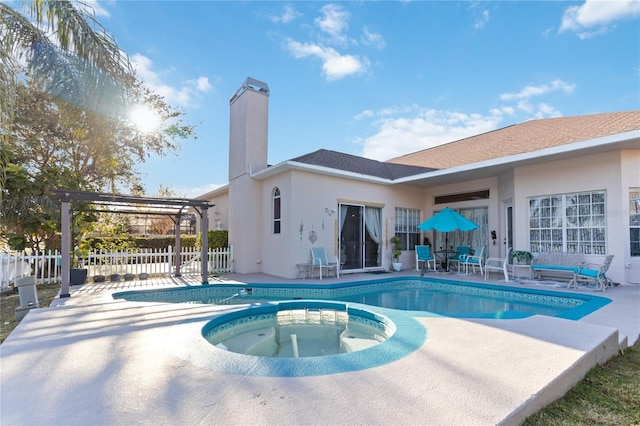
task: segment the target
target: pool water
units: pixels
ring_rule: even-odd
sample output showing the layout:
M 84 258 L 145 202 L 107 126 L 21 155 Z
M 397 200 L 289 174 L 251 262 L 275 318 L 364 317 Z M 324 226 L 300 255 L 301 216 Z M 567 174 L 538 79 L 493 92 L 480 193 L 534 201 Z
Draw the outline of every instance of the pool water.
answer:
M 284 303 L 248 309 L 219 317 L 213 320 L 204 327 L 203 335 L 207 341 L 219 349 L 236 353 L 255 356 L 283 358 L 293 358 L 323 356 L 354 352 L 376 346 L 385 340 L 395 332 L 395 327 L 391 321 L 377 314 L 338 303 L 313 301 Z
M 358 303 L 398 310 L 465 318 L 491 318 L 502 319 L 521 318 L 533 315 L 543 315 L 573 319 L 579 319 L 609 303 L 611 299 L 582 293 L 571 293 L 463 282 L 425 278 L 397 278 L 324 285 L 284 284 L 253 284 L 245 286 L 219 284 L 185 288 L 174 288 L 161 290 L 135 291 L 116 293 L 113 297 L 133 301 L 143 301 L 227 305 L 250 304 L 297 299 L 329 300 Z
M 488 316 L 497 318 L 518 312 L 522 314 L 535 314 L 551 316 L 557 316 L 568 308 L 579 305 L 583 301 L 566 301 L 568 304 L 556 303 L 542 303 L 531 298 L 531 301 L 510 299 L 504 296 L 492 295 L 483 295 L 463 293 L 453 293 L 443 289 L 427 287 L 428 288 L 401 288 L 391 291 L 384 291 L 344 297 L 340 301 L 353 302 L 393 309 L 412 311 L 423 311 L 436 313 L 449 316 L 466 317 Z

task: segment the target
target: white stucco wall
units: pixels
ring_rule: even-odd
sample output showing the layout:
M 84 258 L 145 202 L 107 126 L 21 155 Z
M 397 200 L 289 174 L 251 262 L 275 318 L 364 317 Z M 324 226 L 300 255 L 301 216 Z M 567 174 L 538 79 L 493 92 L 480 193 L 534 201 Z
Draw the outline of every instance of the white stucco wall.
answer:
M 290 206 L 292 198 L 290 174 L 285 173 L 259 182 L 262 186 L 261 201 L 263 205 L 263 215 L 261 219 L 261 226 L 263 237 L 261 248 L 261 272 L 277 276 L 294 277 L 293 272 L 296 264 L 291 262 L 294 247 L 292 243 L 291 229 L 289 222 L 291 217 Z M 273 194 L 276 187 L 280 190 L 281 210 L 281 234 L 273 234 Z
M 618 213 L 624 230 L 629 228 L 629 204 L 628 193 L 631 188 L 640 188 L 640 149 L 638 150 L 625 150 L 621 152 L 621 191 L 620 210 L 616 212 L 616 207 L 612 206 L 611 211 L 611 217 L 614 221 Z M 630 233 L 626 232 L 624 240 L 624 257 L 623 261 L 624 275 L 624 282 L 631 284 L 640 284 L 640 257 L 631 257 L 630 248 Z
M 340 202 L 369 205 L 382 208 L 383 244 L 382 266 L 388 270 L 390 262 L 390 249 L 388 240 L 394 231 L 395 207 L 421 209 L 424 197 L 424 189 L 408 186 L 388 186 L 361 182 L 299 171 L 289 171 L 263 181 L 262 200 L 265 206 L 272 206 L 271 196 L 274 186 L 280 188 L 282 199 L 282 232 L 278 235 L 273 235 L 271 207 L 265 210 L 263 225 L 264 233 L 263 255 L 261 272 L 291 278 L 296 277 L 298 272 L 295 264 L 311 262 L 311 246 L 323 246 L 332 260 L 338 255 L 338 222 L 337 213 L 329 214 L 324 209 L 337 209 Z M 413 252 L 405 252 L 401 259 L 409 269 L 414 261 Z M 318 239 L 312 244 L 308 236 L 312 230 Z M 236 256 L 244 255 L 236 250 Z
M 209 209 L 208 210 L 208 221 L 210 230 L 228 230 L 228 218 L 229 206 L 228 193 L 224 193 L 208 199 L 208 201 L 215 206 Z
M 435 212 L 447 207 L 454 209 L 476 207 L 488 207 L 489 230 L 496 230 L 497 236 L 496 245 L 491 244 L 491 238 L 488 236 L 490 242 L 486 249 L 488 253 L 486 257 L 493 256 L 500 256 L 500 247 L 498 243 L 502 241 L 503 235 L 502 228 L 500 224 L 500 197 L 498 187 L 498 178 L 487 178 L 470 181 L 444 185 L 435 186 L 425 190 L 426 196 L 422 207 L 423 211 L 424 219 L 431 217 Z M 490 199 L 474 200 L 443 204 L 434 204 L 435 197 L 482 190 L 489 190 Z
M 625 282 L 624 261 L 628 255 L 629 239 L 628 214 L 625 220 L 619 212 L 629 209 L 623 205 L 628 205 L 628 189 L 634 177 L 633 168 L 637 169 L 640 164 L 631 164 L 639 158 L 636 153 L 634 161 L 633 155 L 626 156 L 624 168 L 620 151 L 614 151 L 595 155 L 581 156 L 564 160 L 517 168 L 514 172 L 515 181 L 514 214 L 514 248 L 526 250 L 529 246 L 528 223 L 528 197 L 598 190 L 605 190 L 607 211 L 606 234 L 606 252 L 615 256 L 608 274 L 616 282 Z M 586 262 L 601 264 L 605 255 L 586 255 Z M 623 168 L 626 176 L 623 183 Z M 635 177 L 637 183 L 637 171 Z
M 269 98 L 268 94 L 248 88 L 238 97 L 234 99 L 230 106 L 230 133 L 229 156 L 229 181 L 246 173 L 254 173 L 267 167 L 268 133 L 268 110 Z

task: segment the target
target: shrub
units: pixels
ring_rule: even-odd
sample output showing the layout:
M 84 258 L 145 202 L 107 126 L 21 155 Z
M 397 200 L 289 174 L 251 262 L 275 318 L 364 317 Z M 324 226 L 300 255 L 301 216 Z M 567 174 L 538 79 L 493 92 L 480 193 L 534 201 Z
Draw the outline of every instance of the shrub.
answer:
M 228 230 L 215 230 L 208 232 L 208 247 L 211 249 L 224 248 L 228 246 Z

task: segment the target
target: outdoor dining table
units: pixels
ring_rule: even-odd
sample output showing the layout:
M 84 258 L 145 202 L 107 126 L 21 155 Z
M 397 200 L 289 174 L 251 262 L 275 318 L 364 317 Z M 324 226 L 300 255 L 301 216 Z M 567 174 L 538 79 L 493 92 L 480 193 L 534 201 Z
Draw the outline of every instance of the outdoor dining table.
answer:
M 447 273 L 449 270 L 448 264 L 449 256 L 449 255 L 455 253 L 455 250 L 451 249 L 451 250 L 444 249 L 439 251 L 434 252 L 437 261 L 436 263 L 441 265 L 442 269 L 444 269 Z

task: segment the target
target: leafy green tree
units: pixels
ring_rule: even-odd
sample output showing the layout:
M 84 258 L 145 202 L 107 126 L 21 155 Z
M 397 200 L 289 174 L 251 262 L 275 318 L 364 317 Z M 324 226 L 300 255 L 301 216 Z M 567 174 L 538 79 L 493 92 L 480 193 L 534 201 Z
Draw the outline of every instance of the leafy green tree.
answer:
M 110 93 L 110 97 L 126 100 L 129 88 L 136 82 L 135 75 L 128 59 L 105 29 L 99 23 L 90 9 L 65 0 L 35 0 L 22 2 L 20 11 L 0 1 L 0 225 L 3 236 L 15 247 L 36 246 L 59 228 L 59 221 L 52 213 L 52 204 L 46 195 L 50 184 L 49 179 L 57 175 L 51 167 L 46 166 L 37 171 L 16 159 L 16 145 L 13 126 L 20 87 L 30 78 L 35 78 L 53 94 L 64 94 L 73 96 L 77 99 L 93 100 L 94 105 L 98 104 L 98 93 Z M 69 180 L 71 169 L 67 168 L 59 171 L 61 181 Z M 66 182 L 69 188 L 76 188 L 71 182 Z
M 133 69 L 126 54 L 118 47 L 113 38 L 95 18 L 93 11 L 82 3 L 65 0 L 34 0 L 17 3 L 23 6 L 18 10 L 0 1 L 0 166 L 4 166 L 9 160 L 9 139 L 15 116 L 15 103 L 17 87 L 24 78 L 24 69 L 45 83 L 49 92 L 86 100 L 94 105 L 100 105 L 101 95 L 114 99 L 127 100 L 129 89 L 136 81 Z M 0 172 L 0 186 L 4 186 L 6 176 Z
M 97 250 L 112 251 L 121 251 L 136 248 L 134 239 L 129 233 L 130 221 L 131 216 L 125 215 L 118 215 L 106 213 L 102 213 L 98 215 L 98 219 L 93 228 L 95 233 L 101 237 L 92 240 L 92 248 Z
M 142 97 L 141 102 L 154 105 L 155 111 L 169 125 L 154 132 L 144 132 L 137 129 L 123 117 L 112 118 L 95 111 L 87 110 L 53 96 L 31 79 L 26 85 L 17 87 L 16 116 L 10 141 L 15 161 L 24 166 L 32 173 L 48 168 L 65 169 L 75 174 L 82 189 L 121 191 L 124 187 L 131 193 L 139 184 L 136 166 L 147 160 L 151 154 L 160 155 L 175 151 L 178 145 L 175 139 L 191 135 L 193 127 L 181 123 L 180 114 L 174 111 L 163 100 L 140 85 L 135 86 Z
M 160 96 L 152 92 L 136 79 L 126 57 L 117 47 L 115 42 L 86 9 L 68 1 L 40 1 L 33 1 L 26 11 L 36 23 L 48 22 L 47 32 L 7 5 L 0 2 L 0 90 L 2 127 L 0 133 L 0 226 L 7 241 L 14 248 L 51 246 L 60 227 L 58 207 L 49 198 L 49 191 L 54 188 L 101 191 L 143 193 L 136 167 L 152 155 L 164 155 L 177 149 L 179 139 L 193 136 L 193 127 L 182 122 L 182 113 L 174 109 Z M 134 104 L 144 105 L 158 115 L 163 125 L 154 131 L 140 131 L 127 118 L 127 110 Z M 74 214 L 74 235 L 83 236 L 90 230 L 96 216 L 90 213 Z M 58 47 L 49 37 L 55 37 Z

